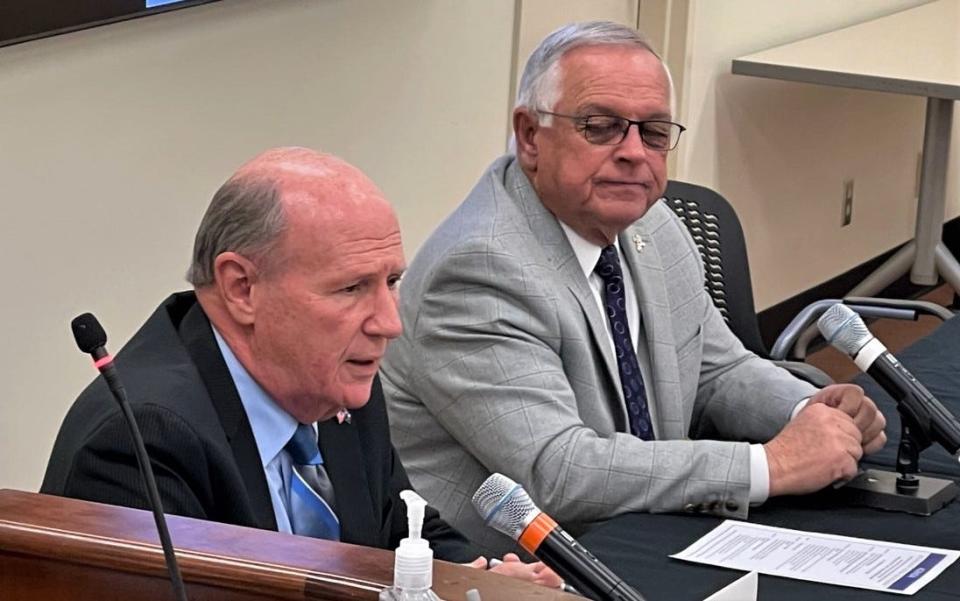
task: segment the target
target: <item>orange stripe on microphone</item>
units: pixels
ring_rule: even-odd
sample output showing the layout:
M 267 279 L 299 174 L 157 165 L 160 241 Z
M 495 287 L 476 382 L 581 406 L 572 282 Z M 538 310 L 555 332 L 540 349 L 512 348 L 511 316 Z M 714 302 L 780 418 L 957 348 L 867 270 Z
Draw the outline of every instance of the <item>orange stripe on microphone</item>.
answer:
M 108 354 L 103 357 L 95 361 L 94 364 L 97 369 L 100 369 L 105 366 L 109 364 L 113 361 L 113 357 Z
M 549 516 L 541 512 L 527 527 L 520 536 L 519 541 L 520 545 L 527 551 L 534 554 L 541 544 L 550 533 L 558 527 L 558 524 Z

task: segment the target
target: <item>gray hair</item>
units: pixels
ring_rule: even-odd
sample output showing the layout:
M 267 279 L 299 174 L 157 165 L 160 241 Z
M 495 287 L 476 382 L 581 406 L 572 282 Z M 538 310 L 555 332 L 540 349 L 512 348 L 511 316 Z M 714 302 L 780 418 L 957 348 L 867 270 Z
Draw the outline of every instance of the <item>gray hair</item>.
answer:
M 627 26 L 607 21 L 592 21 L 565 25 L 549 34 L 532 53 L 525 66 L 518 89 L 515 106 L 536 109 L 553 110 L 559 91 L 559 71 L 558 62 L 564 54 L 578 47 L 596 45 L 617 45 L 634 46 L 647 50 L 661 61 L 670 87 L 671 112 L 673 112 L 673 85 L 669 70 L 659 55 L 640 32 Z M 544 116 L 543 123 L 549 123 L 549 116 Z
M 192 261 L 185 277 L 196 289 L 214 283 L 214 261 L 219 254 L 230 251 L 238 253 L 253 261 L 261 261 L 261 268 L 266 268 L 267 253 L 274 247 L 285 228 L 286 222 L 278 185 L 271 180 L 246 176 L 235 176 L 222 185 L 215 194 L 202 219 L 195 238 Z

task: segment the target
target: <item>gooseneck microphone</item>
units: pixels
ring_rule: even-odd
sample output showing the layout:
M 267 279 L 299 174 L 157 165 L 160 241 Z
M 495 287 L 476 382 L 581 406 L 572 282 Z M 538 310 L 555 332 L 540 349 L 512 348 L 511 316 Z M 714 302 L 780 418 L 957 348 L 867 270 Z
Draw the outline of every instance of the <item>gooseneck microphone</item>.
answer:
M 555 571 L 583 595 L 595 601 L 644 601 L 643 596 L 628 585 L 567 533 L 551 518 L 538 509 L 523 487 L 502 474 L 494 473 L 483 482 L 472 498 L 473 505 L 487 525 L 519 542 L 524 549 L 534 555 Z
M 826 311 L 818 322 L 818 326 L 825 339 L 833 346 L 851 357 L 859 368 L 870 376 L 898 402 L 898 410 L 932 441 L 936 442 L 953 455 L 958 456 L 960 449 L 960 424 L 954 415 L 937 400 L 870 332 L 859 315 L 843 304 L 836 304 Z
M 107 335 L 95 316 L 90 313 L 85 313 L 72 320 L 71 326 L 76 342 L 81 351 L 92 356 L 96 367 L 103 376 L 111 392 L 118 403 L 129 427 L 134 443 L 136 457 L 145 486 L 176 597 L 180 601 L 188 601 L 184 585 L 167 527 L 154 475 L 140 431 L 114 364 L 113 358 L 106 350 Z

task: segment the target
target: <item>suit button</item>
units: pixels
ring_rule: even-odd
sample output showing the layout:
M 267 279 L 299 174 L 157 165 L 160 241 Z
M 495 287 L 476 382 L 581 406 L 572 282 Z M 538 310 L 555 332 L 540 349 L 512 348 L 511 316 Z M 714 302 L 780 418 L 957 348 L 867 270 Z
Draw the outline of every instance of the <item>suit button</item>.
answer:
M 734 512 L 738 510 L 740 505 L 736 502 L 731 500 L 732 501 L 727 501 L 725 504 L 725 508 L 729 511 Z
M 709 503 L 708 507 L 709 511 L 717 511 L 720 507 L 722 502 L 718 500 L 714 500 Z
M 686 512 L 694 512 L 698 510 L 699 506 L 698 504 L 690 503 L 689 503 L 684 506 L 683 510 Z

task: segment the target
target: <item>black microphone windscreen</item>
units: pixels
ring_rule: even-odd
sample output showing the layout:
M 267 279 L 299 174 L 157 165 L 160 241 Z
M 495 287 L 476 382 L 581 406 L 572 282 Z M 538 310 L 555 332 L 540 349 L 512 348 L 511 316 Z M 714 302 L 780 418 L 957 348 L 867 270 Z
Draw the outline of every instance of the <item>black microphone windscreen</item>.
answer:
M 96 349 L 105 346 L 107 341 L 107 335 L 97 319 L 92 313 L 85 313 L 78 316 L 72 320 L 71 326 L 76 343 L 81 351 L 88 354 L 93 352 Z

